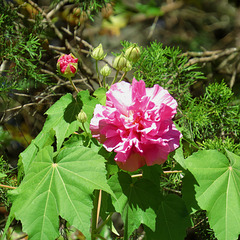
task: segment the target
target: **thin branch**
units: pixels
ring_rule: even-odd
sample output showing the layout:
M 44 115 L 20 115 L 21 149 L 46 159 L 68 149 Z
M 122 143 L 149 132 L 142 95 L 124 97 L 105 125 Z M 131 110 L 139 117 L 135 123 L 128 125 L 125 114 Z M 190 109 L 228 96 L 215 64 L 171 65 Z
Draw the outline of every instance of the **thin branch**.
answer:
M 63 39 L 63 35 L 62 34 L 51 20 L 47 15 L 38 5 L 38 4 L 35 3 L 31 0 L 27 0 L 29 4 L 35 8 L 41 13 L 48 23 L 51 28 L 53 28 L 56 34 L 61 41 Z
M 181 56 L 186 56 L 191 58 L 185 66 L 190 66 L 197 63 L 201 63 L 214 61 L 224 56 L 229 55 L 240 52 L 240 48 L 228 48 L 230 49 L 213 51 L 195 52 L 187 52 L 180 55 Z M 192 58 L 190 57 L 194 57 Z
M 0 187 L 10 189 L 16 189 L 17 187 L 10 186 L 6 185 L 0 184 Z
M 58 10 L 67 3 L 70 1 L 68 0 L 63 0 L 57 4 L 46 16 L 50 19 L 51 17 L 55 15 Z
M 169 174 L 178 173 L 182 173 L 182 171 L 180 170 L 175 170 L 171 171 L 163 171 L 164 174 Z M 137 174 L 130 176 L 133 178 L 138 177 L 142 177 L 142 174 Z
M 164 174 L 168 174 L 177 173 L 182 173 L 182 171 L 180 170 L 175 170 L 171 171 L 163 171 Z

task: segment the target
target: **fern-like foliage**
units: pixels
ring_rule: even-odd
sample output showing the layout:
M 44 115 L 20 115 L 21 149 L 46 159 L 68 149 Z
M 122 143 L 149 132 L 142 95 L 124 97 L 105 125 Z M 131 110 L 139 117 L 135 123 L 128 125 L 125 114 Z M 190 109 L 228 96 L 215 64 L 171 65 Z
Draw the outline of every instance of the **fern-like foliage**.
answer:
M 21 90 L 27 88 L 40 82 L 46 82 L 47 78 L 44 74 L 41 74 L 39 66 L 39 61 L 41 58 L 43 50 L 40 43 L 38 36 L 41 30 L 41 27 L 36 27 L 39 22 L 36 18 L 34 23 L 26 22 L 25 18 L 19 18 L 16 9 L 12 8 L 5 2 L 3 2 L 1 7 L 0 28 L 0 46 L 1 44 L 0 53 L 1 72 L 0 79 L 0 91 L 8 91 L 11 89 L 16 89 Z
M 232 138 L 236 143 L 239 143 L 240 125 L 240 107 L 238 104 L 234 104 L 232 97 L 233 97 L 233 93 L 229 87 L 223 82 L 219 83 L 214 83 L 209 85 L 206 89 L 204 96 L 197 98 L 193 99 L 183 111 L 183 116 L 179 121 L 184 127 L 184 129 L 188 129 L 188 135 L 192 140 L 197 139 L 201 142 L 207 139 L 212 139 L 212 140 L 217 138 L 224 139 L 228 137 Z

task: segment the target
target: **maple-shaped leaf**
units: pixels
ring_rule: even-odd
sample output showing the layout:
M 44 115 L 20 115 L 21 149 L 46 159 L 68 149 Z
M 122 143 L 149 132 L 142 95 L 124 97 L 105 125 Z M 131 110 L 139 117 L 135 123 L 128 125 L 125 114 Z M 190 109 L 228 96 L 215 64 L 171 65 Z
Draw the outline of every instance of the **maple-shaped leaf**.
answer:
M 17 220 L 21 220 L 23 227 L 23 231 L 29 235 L 29 239 L 43 240 L 54 239 L 59 235 L 59 215 L 70 223 L 69 224 L 74 226 L 83 232 L 88 240 L 90 237 L 90 224 L 92 205 L 92 194 L 95 189 L 101 189 L 111 194 L 113 193 L 106 181 L 105 159 L 90 149 L 82 146 L 65 148 L 59 152 L 53 152 L 53 147 L 47 146 L 38 152 L 19 188 L 12 192 L 16 195 L 11 211 L 11 215 L 13 214 Z
M 237 239 L 240 232 L 240 180 L 240 157 L 226 150 L 227 156 L 215 150 L 203 150 L 195 153 L 186 159 L 185 162 L 188 169 L 193 175 L 198 183 L 195 185 L 196 199 L 199 205 L 202 209 L 207 211 L 208 220 L 215 233 L 215 236 L 220 240 L 232 240 Z
M 80 122 L 76 118 L 80 111 L 81 111 L 83 103 L 82 102 L 78 97 L 75 100 L 71 94 L 67 94 L 62 97 L 54 104 L 50 107 L 46 113 L 48 116 L 45 123 L 42 131 L 47 132 L 51 130 L 52 128 L 55 132 L 57 141 L 57 149 L 59 150 L 65 138 L 69 137 L 73 132 L 78 130 L 80 126 Z
M 20 177 L 23 176 L 23 172 L 27 173 L 28 168 L 35 157 L 39 150 L 48 145 L 51 145 L 54 141 L 54 132 L 55 131 L 51 130 L 47 132 L 45 132 L 41 131 L 38 135 L 24 151 L 20 154 L 18 164 L 18 178 L 22 178 Z M 22 165 L 24 169 L 22 171 Z
M 114 206 L 116 211 L 120 213 L 123 219 L 124 223 L 124 239 L 128 239 L 132 232 L 139 227 L 141 223 L 143 223 L 154 231 L 155 229 L 155 223 L 156 215 L 155 211 L 157 208 L 159 201 L 161 197 L 160 193 L 157 188 L 152 182 L 147 179 L 141 179 L 134 181 L 128 173 L 121 172 L 109 178 L 108 182 L 116 197 L 116 199 L 112 199 L 113 206 Z
M 146 235 L 148 239 L 155 240 L 163 239 L 166 240 L 181 240 L 185 238 L 186 234 L 186 230 L 191 224 L 190 217 L 184 202 L 181 198 L 174 194 L 170 194 L 165 196 L 159 204 L 159 209 L 157 213 L 156 226 L 155 232 L 145 227 Z

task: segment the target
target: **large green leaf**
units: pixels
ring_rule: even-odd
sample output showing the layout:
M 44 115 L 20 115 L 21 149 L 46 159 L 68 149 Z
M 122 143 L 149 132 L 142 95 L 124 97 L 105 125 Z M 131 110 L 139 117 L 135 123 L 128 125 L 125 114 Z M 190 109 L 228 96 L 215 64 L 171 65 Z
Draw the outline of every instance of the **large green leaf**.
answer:
M 154 232 L 147 228 L 145 228 L 147 239 L 156 240 L 162 239 L 167 240 L 183 240 L 186 235 L 186 230 L 191 224 L 190 218 L 184 202 L 181 198 L 176 195 L 170 194 L 169 193 L 159 204 L 159 209 L 157 213 L 156 228 Z
M 42 131 L 46 133 L 52 129 L 55 131 L 57 142 L 57 149 L 59 150 L 65 138 L 69 137 L 73 132 L 78 130 L 80 126 L 80 122 L 78 121 L 76 117 L 81 110 L 82 106 L 82 102 L 79 98 L 75 99 L 73 97 L 71 94 L 66 94 L 58 100 L 55 104 L 50 107 L 46 113 L 48 117 L 45 123 L 44 127 Z
M 187 167 L 197 181 L 197 185 L 195 185 L 196 199 L 199 205 L 202 209 L 207 211 L 207 214 L 210 225 L 215 232 L 216 237 L 220 240 L 232 240 L 237 239 L 240 232 L 240 180 L 240 157 L 232 153 L 227 151 L 228 158 L 223 154 L 215 150 L 204 150 L 198 152 L 187 158 L 185 162 Z
M 116 197 L 116 199 L 113 199 L 113 205 L 117 211 L 121 214 L 125 224 L 124 229 L 124 239 L 128 239 L 131 233 L 140 226 L 141 222 L 153 230 L 155 230 L 156 209 L 160 200 L 160 194 L 157 188 L 152 182 L 147 179 L 141 179 L 134 181 L 128 173 L 120 172 L 110 178 L 108 182 Z
M 21 220 L 23 226 L 23 230 L 28 234 L 30 239 L 42 240 L 54 239 L 59 235 L 58 228 L 59 221 L 58 217 L 59 215 L 66 220 L 72 225 L 81 230 L 89 240 L 90 223 L 92 204 L 92 194 L 94 189 L 101 189 L 111 194 L 113 194 L 107 182 L 106 177 L 105 162 L 104 158 L 97 154 L 89 148 L 79 146 L 77 147 L 65 148 L 59 153 L 54 153 L 52 146 L 47 146 L 39 151 L 20 186 L 15 192 L 16 197 L 13 203 L 11 212 L 15 215 L 15 218 Z
M 38 135 L 25 150 L 20 155 L 18 165 L 19 172 L 18 173 L 18 178 L 22 178 L 20 177 L 23 176 L 23 172 L 27 173 L 29 166 L 35 157 L 39 150 L 48 145 L 51 145 L 54 141 L 54 131 L 52 130 L 47 131 L 49 132 L 45 132 L 41 131 Z M 22 169 L 22 165 L 24 169 L 23 171 Z

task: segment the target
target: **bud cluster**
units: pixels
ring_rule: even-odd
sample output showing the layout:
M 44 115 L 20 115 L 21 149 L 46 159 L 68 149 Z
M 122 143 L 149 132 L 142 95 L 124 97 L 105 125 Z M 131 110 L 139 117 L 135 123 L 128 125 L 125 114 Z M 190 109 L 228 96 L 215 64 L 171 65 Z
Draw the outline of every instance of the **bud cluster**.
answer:
M 123 71 L 124 73 L 120 81 L 123 79 L 127 72 L 131 70 L 132 68 L 132 64 L 136 63 L 139 59 L 141 55 L 140 48 L 136 45 L 138 44 L 131 44 L 127 49 L 118 56 L 116 57 L 115 58 L 112 65 L 115 70 L 116 68 L 116 75 L 112 83 L 112 84 L 116 81 L 119 71 Z M 99 81 L 99 85 L 102 86 L 102 84 L 105 88 L 105 78 L 111 74 L 111 69 L 108 64 L 101 68 L 100 73 L 103 76 L 102 83 L 99 76 L 98 63 L 98 61 L 103 60 L 106 56 L 107 55 L 104 51 L 101 43 L 100 45 L 99 43 L 98 47 L 94 48 L 91 53 L 91 57 L 96 60 L 96 67 L 97 77 Z
M 125 54 L 123 53 L 115 58 L 114 63 L 113 61 L 113 66 L 116 70 L 121 71 L 127 72 L 131 70 L 132 68 L 132 63 L 138 62 L 137 61 L 140 57 L 140 49 L 136 44 L 132 44 L 131 46 L 126 49 Z

